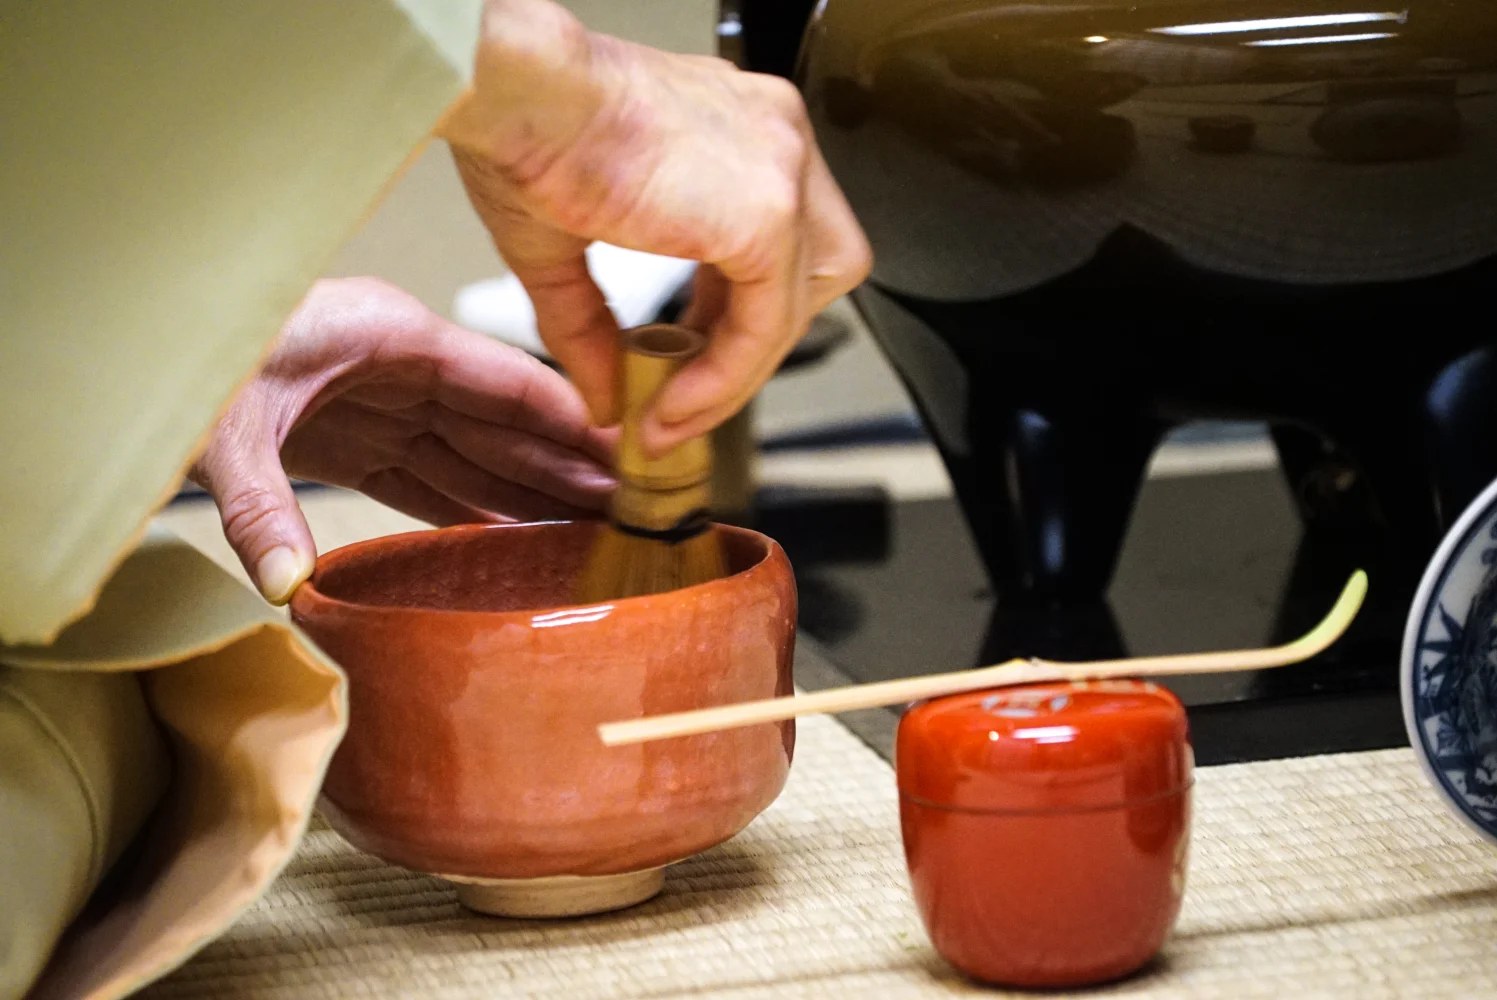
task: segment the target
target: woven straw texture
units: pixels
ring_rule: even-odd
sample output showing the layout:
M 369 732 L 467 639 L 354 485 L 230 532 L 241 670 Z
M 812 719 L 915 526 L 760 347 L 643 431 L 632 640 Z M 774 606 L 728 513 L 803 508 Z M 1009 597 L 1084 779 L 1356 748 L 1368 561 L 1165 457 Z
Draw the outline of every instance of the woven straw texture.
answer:
M 898 828 L 894 780 L 889 767 L 833 720 L 802 719 L 797 762 L 787 789 L 775 805 L 733 841 L 671 869 L 664 895 L 631 911 L 574 922 L 506 921 L 468 915 L 441 882 L 395 869 L 352 849 L 320 823 L 271 893 L 227 934 L 146 995 L 157 998 L 541 997 L 792 996 L 926 996 L 979 991 L 949 970 L 930 948 L 907 889 Z M 1410 751 L 1399 750 L 1202 769 L 1198 776 L 1191 870 L 1185 910 L 1161 960 L 1143 974 L 1091 995 L 1138 997 L 1497 997 L 1497 853 L 1449 815 L 1422 778 Z

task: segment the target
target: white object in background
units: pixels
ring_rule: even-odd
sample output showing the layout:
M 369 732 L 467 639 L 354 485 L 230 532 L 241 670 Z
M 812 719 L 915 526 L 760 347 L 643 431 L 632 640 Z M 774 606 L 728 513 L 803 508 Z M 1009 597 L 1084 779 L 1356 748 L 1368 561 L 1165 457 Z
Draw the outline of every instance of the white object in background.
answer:
M 695 261 L 640 252 L 603 243 L 593 243 L 586 251 L 588 267 L 620 325 L 626 328 L 652 321 L 696 268 Z M 550 357 L 538 335 L 534 310 L 528 295 L 513 273 L 463 286 L 454 297 L 453 318 L 458 324 L 494 337 L 539 357 Z

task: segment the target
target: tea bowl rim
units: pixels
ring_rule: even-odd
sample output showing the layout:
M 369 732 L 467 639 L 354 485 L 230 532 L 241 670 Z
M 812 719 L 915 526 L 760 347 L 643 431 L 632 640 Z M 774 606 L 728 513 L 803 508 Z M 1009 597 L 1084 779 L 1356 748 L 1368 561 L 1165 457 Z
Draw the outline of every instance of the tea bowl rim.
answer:
M 605 526 L 605 519 L 560 518 L 529 521 L 461 524 L 397 532 L 352 542 L 319 554 L 312 573 L 294 592 L 288 604 L 293 615 L 310 617 L 322 612 L 395 617 L 442 617 L 450 620 L 479 619 L 490 622 L 505 619 L 533 619 L 536 615 L 568 610 L 607 607 L 612 609 L 641 608 L 667 600 L 678 600 L 684 596 L 697 596 L 725 589 L 739 579 L 765 572 L 768 565 L 777 560 L 789 562 L 776 539 L 748 527 L 712 522 L 711 529 L 722 534 L 746 538 L 762 545 L 764 551 L 747 566 L 724 577 L 662 593 L 591 602 L 570 602 L 548 605 L 491 610 L 462 609 L 371 603 L 333 596 L 317 585 L 326 572 L 338 565 L 404 542 L 433 543 L 440 538 L 512 530 L 551 527 L 573 528 L 585 525 Z

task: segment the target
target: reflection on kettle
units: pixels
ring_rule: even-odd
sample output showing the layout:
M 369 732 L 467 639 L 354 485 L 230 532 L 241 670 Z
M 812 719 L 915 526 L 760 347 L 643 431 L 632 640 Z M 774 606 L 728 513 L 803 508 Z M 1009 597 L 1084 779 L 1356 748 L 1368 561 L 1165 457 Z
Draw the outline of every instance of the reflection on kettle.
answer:
M 1497 156 L 1497 11 L 1467 2 L 1455 18 L 1443 6 L 1384 12 L 1314 0 L 1314 13 L 1266 17 L 1280 6 L 1220 2 L 1087 5 L 899 0 L 871 3 L 828 0 L 810 31 L 802 65 L 804 87 L 830 163 L 881 250 L 875 277 L 884 286 L 947 300 L 1010 294 L 1076 268 L 1120 225 L 1138 227 L 1204 267 L 1244 277 L 1312 284 L 1404 279 L 1436 274 L 1492 253 L 1497 214 L 1492 164 Z M 939 227 L 949 240 L 934 256 L 901 236 L 912 218 L 920 220 L 919 245 Z M 1352 169 L 1371 164 L 1403 167 L 1398 173 Z M 1023 235 L 996 234 L 996 222 Z
M 1106 589 L 1148 459 L 1162 435 L 1186 420 L 1231 418 L 1268 422 L 1309 536 L 1358 557 L 1388 556 L 1394 588 L 1409 587 L 1448 519 L 1497 473 L 1497 343 L 1482 319 L 1497 276 L 1497 8 L 1480 0 L 1424 1 L 1386 10 L 1362 0 L 1108 0 L 1079 6 L 1054 0 L 823 0 L 804 39 L 799 77 L 824 154 L 875 247 L 874 274 L 854 298 L 926 417 L 1001 600 L 1095 602 Z
M 1457 81 L 1449 76 L 1386 81 L 1347 81 L 1327 85 L 1327 107 L 1311 125 L 1310 136 L 1331 158 L 1352 163 L 1400 162 L 1443 157 L 1457 152 L 1461 133 L 1461 117 L 1457 97 Z
M 937 45 L 894 52 L 876 66 L 868 92 L 855 79 L 828 80 L 828 113 L 843 124 L 877 113 L 950 160 L 993 182 L 1030 184 L 1043 189 L 1105 180 L 1121 173 L 1131 162 L 1136 146 L 1133 122 L 1099 109 L 1128 95 L 1142 81 L 1122 74 L 1077 74 L 1067 91 L 1058 91 L 1039 81 L 1025 79 L 1006 66 L 1002 75 L 960 62 Z

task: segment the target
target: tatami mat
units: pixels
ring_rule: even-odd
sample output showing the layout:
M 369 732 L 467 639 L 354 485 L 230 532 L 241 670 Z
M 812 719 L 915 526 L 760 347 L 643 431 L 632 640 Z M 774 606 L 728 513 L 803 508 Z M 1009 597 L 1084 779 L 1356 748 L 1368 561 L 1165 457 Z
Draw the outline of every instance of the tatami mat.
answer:
M 777 803 L 737 839 L 673 869 L 661 898 L 623 913 L 575 922 L 503 921 L 467 914 L 441 882 L 397 870 L 354 850 L 320 824 L 274 890 L 227 935 L 147 995 L 154 997 L 428 997 L 877 996 L 941 995 L 974 989 L 949 971 L 930 948 L 907 890 L 898 830 L 894 779 L 889 767 L 832 719 L 802 719 L 797 761 L 789 785 Z M 1419 774 L 1408 750 L 1203 769 L 1199 775 L 1193 857 L 1185 912 L 1161 962 L 1145 974 L 1097 992 L 1129 997 L 1497 997 L 1497 853 L 1447 814 Z

